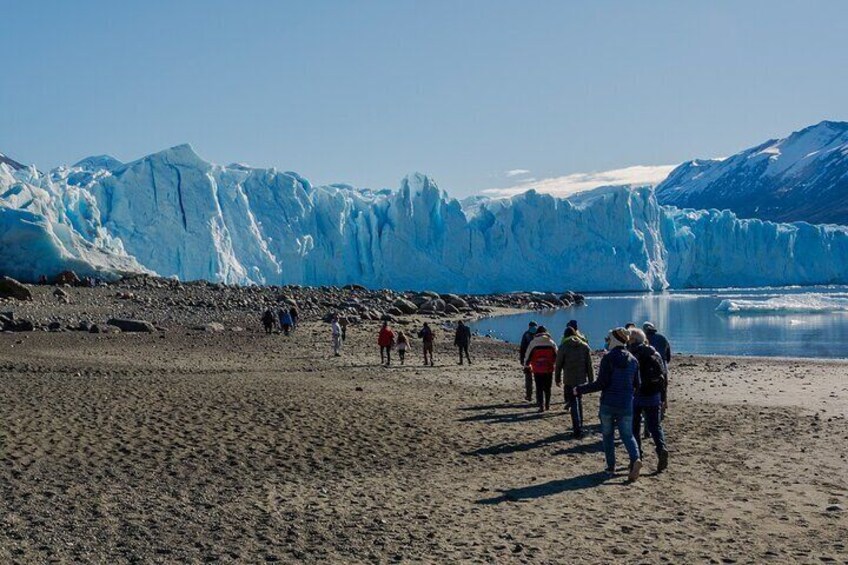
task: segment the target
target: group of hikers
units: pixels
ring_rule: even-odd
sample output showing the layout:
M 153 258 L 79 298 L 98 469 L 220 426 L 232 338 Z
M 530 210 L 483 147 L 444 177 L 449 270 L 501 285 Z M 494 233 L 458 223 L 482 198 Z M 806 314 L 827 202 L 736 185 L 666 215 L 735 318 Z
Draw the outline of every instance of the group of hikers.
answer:
M 539 413 L 550 409 L 552 383 L 563 387 L 565 409 L 570 412 L 574 438 L 583 438 L 583 416 L 582 395 L 595 392 L 601 392 L 599 416 L 606 462 L 606 471 L 610 476 L 615 474 L 615 455 L 614 432 L 616 428 L 629 456 L 630 462 L 628 479 L 633 482 L 639 477 L 643 457 L 641 426 L 644 418 L 647 437 L 652 437 L 658 458 L 657 473 L 667 469 L 669 453 L 666 446 L 662 420 L 667 408 L 668 364 L 671 359 L 671 348 L 667 339 L 649 322 L 645 322 L 641 329 L 632 324 L 610 330 L 606 338 L 606 352 L 601 360 L 596 379 L 588 339 L 579 331 L 577 320 L 570 320 L 558 347 L 546 328 L 531 321 L 521 340 L 519 356 L 524 372 L 526 401 L 532 401 L 534 385 Z
M 379 332 L 377 340 L 380 351 L 381 364 L 391 366 L 391 350 L 396 348 L 401 366 L 405 364 L 406 351 L 411 347 L 409 336 L 402 330 L 396 332 L 390 327 L 388 322 L 383 322 Z M 425 322 L 416 335 L 422 340 L 423 365 L 434 367 L 434 345 L 436 333 L 429 323 Z M 463 354 L 466 361 L 471 364 L 469 350 L 471 339 L 471 332 L 469 327 L 461 321 L 456 326 L 454 344 L 459 350 L 459 364 L 463 365 Z
M 600 391 L 599 417 L 608 475 L 615 475 L 615 450 L 614 435 L 616 428 L 630 458 L 628 478 L 634 482 L 640 475 L 644 452 L 642 446 L 642 425 L 644 420 L 646 438 L 652 438 L 658 459 L 657 473 L 667 469 L 669 456 L 662 421 L 667 409 L 668 365 L 671 359 L 670 343 L 651 322 L 645 322 L 641 328 L 632 323 L 610 330 L 605 339 L 606 346 L 596 377 L 588 338 L 580 331 L 577 320 L 570 320 L 558 345 L 544 326 L 531 321 L 520 342 L 519 359 L 524 372 L 525 398 L 530 403 L 534 399 L 540 413 L 550 410 L 553 384 L 563 389 L 564 407 L 570 414 L 573 437 L 578 439 L 584 436 L 583 395 Z M 402 330 L 395 331 L 384 320 L 377 336 L 381 365 L 392 366 L 392 351 L 396 349 L 398 362 L 403 366 L 411 346 L 410 336 Z M 287 335 L 297 327 L 298 313 L 296 307 L 280 309 L 277 316 L 269 309 L 261 316 L 266 332 L 271 333 L 277 320 L 282 332 Z M 471 363 L 470 350 L 472 335 L 470 327 L 460 320 L 454 330 L 454 344 L 458 352 L 458 364 Z M 416 334 L 421 340 L 424 366 L 434 366 L 434 344 L 437 332 L 426 321 Z M 330 321 L 334 356 L 341 356 L 346 334 L 348 319 L 335 314 Z
M 266 333 L 270 334 L 274 332 L 277 322 L 279 323 L 279 329 L 284 335 L 288 335 L 297 328 L 299 316 L 299 312 L 295 306 L 280 308 L 275 316 L 273 310 L 269 308 L 265 310 L 261 318 L 262 323 Z

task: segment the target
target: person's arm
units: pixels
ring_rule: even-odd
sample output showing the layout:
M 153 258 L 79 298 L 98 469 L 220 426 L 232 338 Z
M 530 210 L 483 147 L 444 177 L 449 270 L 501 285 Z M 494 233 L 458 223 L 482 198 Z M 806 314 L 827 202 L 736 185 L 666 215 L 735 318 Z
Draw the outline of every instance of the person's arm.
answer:
M 576 387 L 579 394 L 584 394 L 603 390 L 609 386 L 611 379 L 612 370 L 607 354 L 601 360 L 597 379 L 592 382 Z
M 633 358 L 633 363 L 635 364 L 636 368 L 633 378 L 633 384 L 634 394 L 638 394 L 641 387 L 641 383 L 639 367 L 638 361 Z
M 565 356 L 565 347 L 559 349 L 556 357 L 555 370 L 555 381 L 557 386 L 561 385 L 562 380 L 561 378 L 564 364 Z
M 589 384 L 595 381 L 591 350 L 587 345 L 584 350 L 586 361 L 586 371 Z
M 529 343 L 525 332 L 521 339 L 519 353 L 519 359 L 523 367 L 526 354 L 526 351 Z
M 454 344 L 455 346 L 459 346 L 460 342 L 460 338 L 461 328 L 458 328 L 455 333 Z
M 535 348 L 535 346 L 528 346 L 528 347 L 524 356 L 524 364 L 525 366 L 529 366 L 531 358 L 532 353 Z

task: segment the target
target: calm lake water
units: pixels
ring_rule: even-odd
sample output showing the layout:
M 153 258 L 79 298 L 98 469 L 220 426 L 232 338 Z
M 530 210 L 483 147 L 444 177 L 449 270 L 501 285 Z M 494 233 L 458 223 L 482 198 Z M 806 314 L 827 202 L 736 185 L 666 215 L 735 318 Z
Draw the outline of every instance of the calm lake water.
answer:
M 848 287 L 828 287 L 712 290 L 635 294 L 587 295 L 586 305 L 557 310 L 488 318 L 473 323 L 472 328 L 482 335 L 490 335 L 517 344 L 531 319 L 544 326 L 558 339 L 570 319 L 578 320 L 580 328 L 589 338 L 593 348 L 602 349 L 604 336 L 610 328 L 632 322 L 640 326 L 646 321 L 652 321 L 671 342 L 673 352 L 699 354 L 834 358 L 848 358 Z

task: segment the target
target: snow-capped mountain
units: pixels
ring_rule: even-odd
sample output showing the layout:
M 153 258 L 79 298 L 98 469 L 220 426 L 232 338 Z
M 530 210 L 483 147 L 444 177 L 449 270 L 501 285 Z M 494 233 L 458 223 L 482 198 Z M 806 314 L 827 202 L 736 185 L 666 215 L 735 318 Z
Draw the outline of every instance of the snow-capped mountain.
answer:
M 771 140 L 722 160 L 697 160 L 684 163 L 675 169 L 664 182 L 657 186 L 656 192 L 660 203 L 681 207 L 704 209 L 729 209 L 740 217 L 784 221 L 806 221 L 812 223 L 831 223 L 848 225 L 848 122 L 824 121 L 778 140 Z
M 186 280 L 203 279 L 242 284 L 362 284 L 373 287 L 473 292 L 574 288 L 580 290 L 643 290 L 673 287 L 848 283 L 848 228 L 742 220 L 727 211 L 686 211 L 659 205 L 653 189 L 619 187 L 599 189 L 567 199 L 530 192 L 502 200 L 473 199 L 464 205 L 448 196 L 427 176 L 414 173 L 403 180 L 398 191 L 374 191 L 342 185 L 316 187 L 295 173 L 239 165 L 219 166 L 204 161 L 186 144 L 126 164 L 107 156 L 93 157 L 47 173 L 0 164 L 0 272 L 29 281 L 67 269 L 111 278 L 123 272 L 146 270 Z

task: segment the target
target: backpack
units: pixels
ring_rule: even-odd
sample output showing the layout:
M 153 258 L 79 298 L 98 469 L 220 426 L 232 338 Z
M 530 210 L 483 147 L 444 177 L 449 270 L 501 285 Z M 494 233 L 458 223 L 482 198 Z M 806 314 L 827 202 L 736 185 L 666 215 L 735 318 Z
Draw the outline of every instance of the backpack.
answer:
M 665 386 L 664 364 L 659 354 L 655 351 L 645 352 L 639 357 L 640 382 L 641 380 L 640 394 L 644 396 L 656 394 L 662 392 Z

